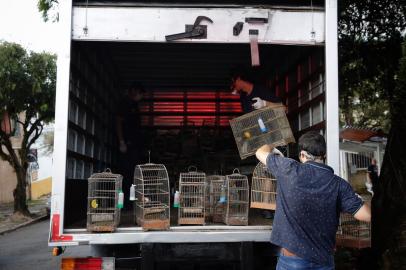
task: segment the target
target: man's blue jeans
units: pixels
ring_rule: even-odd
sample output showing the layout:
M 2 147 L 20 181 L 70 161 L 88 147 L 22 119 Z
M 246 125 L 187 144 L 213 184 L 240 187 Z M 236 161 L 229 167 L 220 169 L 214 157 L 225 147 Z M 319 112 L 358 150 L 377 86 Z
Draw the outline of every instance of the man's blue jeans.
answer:
M 299 257 L 295 257 L 285 256 L 281 254 L 280 254 L 277 265 L 276 270 L 334 270 L 334 266 L 323 266 Z

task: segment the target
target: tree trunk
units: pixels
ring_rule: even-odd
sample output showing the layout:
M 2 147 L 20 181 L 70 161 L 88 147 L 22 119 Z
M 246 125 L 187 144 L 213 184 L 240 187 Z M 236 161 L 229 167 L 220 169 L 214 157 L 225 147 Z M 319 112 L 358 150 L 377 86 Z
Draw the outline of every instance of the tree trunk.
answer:
M 406 263 L 406 193 L 406 128 L 404 124 L 399 123 L 392 126 L 389 136 L 378 184 L 374 191 L 375 194 L 372 200 L 372 247 L 377 256 L 373 258 L 380 261 L 380 268 L 387 269 L 401 269 Z
M 16 188 L 13 192 L 14 198 L 14 213 L 20 213 L 26 216 L 30 216 L 30 213 L 27 206 L 26 199 L 26 177 L 27 169 L 23 166 L 24 167 L 15 168 L 17 179 L 17 184 Z

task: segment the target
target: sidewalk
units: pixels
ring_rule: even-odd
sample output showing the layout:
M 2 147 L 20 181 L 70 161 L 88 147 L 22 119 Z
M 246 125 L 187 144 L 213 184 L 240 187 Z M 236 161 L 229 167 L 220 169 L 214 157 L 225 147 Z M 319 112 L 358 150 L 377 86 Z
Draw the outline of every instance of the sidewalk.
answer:
M 17 216 L 13 216 L 13 202 L 9 203 L 0 203 L 0 235 L 17 229 L 47 217 L 46 205 L 47 201 L 47 197 L 42 197 L 40 199 L 28 202 L 28 207 L 32 215 L 32 217 Z

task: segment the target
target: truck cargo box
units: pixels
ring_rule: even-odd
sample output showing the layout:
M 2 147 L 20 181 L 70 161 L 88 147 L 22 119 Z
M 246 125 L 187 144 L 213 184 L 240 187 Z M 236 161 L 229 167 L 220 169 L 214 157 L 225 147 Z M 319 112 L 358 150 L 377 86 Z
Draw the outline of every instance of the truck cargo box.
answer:
M 115 173 L 120 173 L 119 147 L 115 123 L 120 100 L 125 90 L 136 80 L 145 86 L 146 92 L 140 106 L 143 145 L 141 153 L 142 163 L 149 163 L 148 150 L 152 162 L 165 165 L 168 171 L 172 197 L 177 187 L 179 173 L 192 164 L 208 175 L 229 174 L 236 168 L 250 177 L 257 163 L 254 157 L 240 160 L 228 121 L 242 114 L 239 97 L 229 93 L 230 71 L 234 66 L 251 65 L 250 30 L 259 30 L 258 38 L 261 68 L 266 74 L 269 87 L 285 100 L 288 110 L 288 118 L 295 137 L 313 128 L 326 134 L 328 94 L 326 90 L 326 58 L 325 12 L 322 4 L 313 7 L 299 6 L 295 0 L 281 7 L 283 1 L 271 1 L 274 5 L 263 6 L 265 1 L 252 1 L 252 5 L 243 6 L 237 1 L 215 1 L 204 4 L 192 1 L 179 1 L 175 4 L 166 6 L 161 3 L 146 5 L 136 1 L 107 2 L 75 1 L 73 6 L 62 6 L 61 23 L 66 31 L 58 61 L 58 73 L 55 136 L 55 148 L 50 245 L 160 243 L 269 242 L 273 219 L 264 219 L 261 209 L 250 209 L 248 226 L 230 226 L 215 222 L 194 226 L 178 225 L 176 209 L 171 209 L 170 230 L 144 231 L 135 221 L 133 211 L 122 210 L 120 223 L 114 233 L 90 233 L 86 230 L 87 180 L 91 174 L 109 168 Z M 206 32 L 205 38 L 190 38 L 167 41 L 164 36 L 185 32 L 198 16 L 206 16 L 214 22 L 202 21 Z M 232 31 L 237 22 L 243 22 L 243 27 L 238 36 Z M 284 149 L 290 156 L 296 156 L 295 144 Z M 338 147 L 338 143 L 329 143 L 331 149 Z M 331 156 L 330 160 L 335 167 L 335 157 Z M 337 123 L 333 116 L 331 122 L 333 126 Z M 336 91 L 333 80 L 332 95 Z

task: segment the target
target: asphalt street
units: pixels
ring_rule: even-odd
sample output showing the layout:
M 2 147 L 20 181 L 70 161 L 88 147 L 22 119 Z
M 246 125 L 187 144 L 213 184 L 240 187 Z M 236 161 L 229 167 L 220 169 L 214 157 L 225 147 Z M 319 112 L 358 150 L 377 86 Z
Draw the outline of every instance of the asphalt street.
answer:
M 45 220 L 19 229 L 17 230 L 0 236 L 0 270 L 35 270 L 60 269 L 60 265 L 61 257 L 85 257 L 91 255 L 91 251 L 89 246 L 84 246 L 68 247 L 65 252 L 61 256 L 57 257 L 52 256 L 52 247 L 48 247 L 49 220 Z

